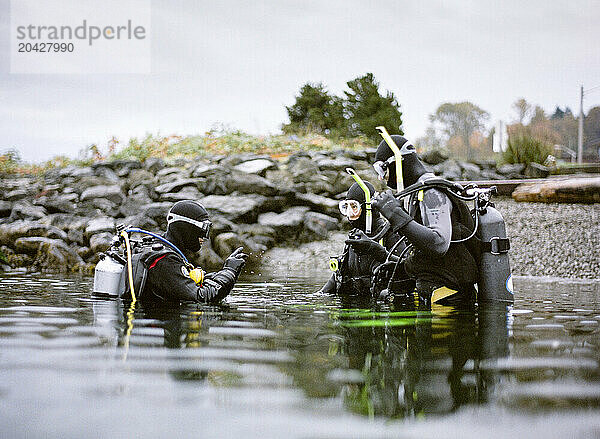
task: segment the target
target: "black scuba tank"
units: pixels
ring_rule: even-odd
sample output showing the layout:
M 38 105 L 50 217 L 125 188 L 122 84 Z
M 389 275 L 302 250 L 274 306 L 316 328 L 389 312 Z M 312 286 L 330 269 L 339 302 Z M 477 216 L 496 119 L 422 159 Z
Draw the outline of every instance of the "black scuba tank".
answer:
M 478 230 L 479 236 L 482 241 L 482 251 L 480 263 L 480 275 L 478 283 L 478 302 L 514 302 L 513 285 L 508 252 L 510 246 L 506 234 L 505 222 L 501 214 L 490 203 L 479 214 L 479 221 Z

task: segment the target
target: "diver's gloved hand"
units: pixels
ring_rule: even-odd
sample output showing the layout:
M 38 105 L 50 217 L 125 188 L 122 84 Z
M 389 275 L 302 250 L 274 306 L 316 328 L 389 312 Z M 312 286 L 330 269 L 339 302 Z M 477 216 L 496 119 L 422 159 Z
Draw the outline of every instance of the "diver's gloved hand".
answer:
M 225 262 L 224 267 L 233 269 L 232 270 L 236 273 L 236 277 L 240 273 L 246 262 L 248 255 L 242 252 L 243 247 L 239 247 L 227 258 Z
M 414 219 L 403 209 L 400 201 L 393 196 L 391 190 L 389 190 L 379 194 L 372 200 L 372 206 L 378 210 L 390 223 L 393 231 L 397 231 L 405 226 Z
M 384 261 L 387 256 L 387 250 L 381 245 L 367 236 L 365 233 L 358 229 L 356 229 L 351 232 L 349 238 L 344 242 L 353 248 L 356 253 L 360 255 L 365 254 L 371 254 L 377 261 Z

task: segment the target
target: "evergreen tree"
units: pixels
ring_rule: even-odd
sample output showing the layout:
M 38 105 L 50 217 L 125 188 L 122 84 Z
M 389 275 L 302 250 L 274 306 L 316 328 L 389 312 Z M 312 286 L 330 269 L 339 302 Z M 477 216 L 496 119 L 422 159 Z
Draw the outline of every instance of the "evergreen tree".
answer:
M 379 91 L 379 84 L 372 73 L 368 73 L 363 76 L 356 78 L 346 83 L 350 90 L 345 92 L 346 98 L 344 104 L 345 115 L 347 119 L 349 134 L 355 136 L 364 135 L 376 144 L 382 139 L 375 127 L 384 125 L 391 134 L 403 134 L 401 127 L 402 121 L 398 103 L 393 93 L 387 91 L 384 97 Z
M 307 83 L 302 86 L 294 104 L 286 108 L 290 122 L 282 126 L 283 133 L 303 133 L 312 132 L 324 135 L 338 135 L 343 134 L 346 122 L 343 115 L 343 106 L 340 98 L 330 94 L 322 83 L 313 84 Z

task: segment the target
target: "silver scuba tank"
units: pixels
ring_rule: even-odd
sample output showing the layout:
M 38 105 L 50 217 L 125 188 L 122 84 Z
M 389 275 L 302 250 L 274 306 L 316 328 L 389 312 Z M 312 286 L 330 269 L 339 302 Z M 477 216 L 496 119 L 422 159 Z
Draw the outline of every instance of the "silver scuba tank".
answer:
M 119 286 L 121 275 L 124 270 L 124 266 L 109 255 L 104 255 L 95 268 L 94 278 L 93 293 L 97 294 L 113 296 L 118 296 L 120 292 Z
M 505 223 L 500 212 L 493 207 L 489 205 L 479 215 L 479 223 L 478 230 L 483 243 L 483 250 L 480 263 L 480 278 L 478 282 L 478 300 L 481 302 L 489 301 L 514 303 L 513 285 L 508 253 L 509 247 L 509 242 L 506 235 Z

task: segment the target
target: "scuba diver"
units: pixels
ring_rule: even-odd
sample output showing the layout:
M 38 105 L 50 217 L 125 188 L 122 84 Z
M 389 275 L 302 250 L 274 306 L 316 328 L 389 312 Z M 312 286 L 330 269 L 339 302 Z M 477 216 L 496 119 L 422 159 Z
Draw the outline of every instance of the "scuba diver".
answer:
M 96 267 L 94 283 L 94 292 L 111 296 L 117 295 L 126 300 L 141 300 L 145 301 L 218 303 L 229 294 L 245 264 L 247 255 L 242 252 L 242 247 L 235 250 L 226 260 L 222 270 L 212 273 L 207 273 L 189 263 L 183 251 L 195 253 L 199 251 L 204 240 L 208 238 L 211 226 L 207 211 L 200 203 L 191 200 L 177 201 L 169 211 L 167 217 L 167 230 L 163 237 L 137 228 L 120 229 L 120 239 L 115 240 L 112 247 Z M 129 234 L 135 232 L 147 235 L 140 241 L 130 241 Z M 124 243 L 126 247 L 126 259 L 118 254 L 116 250 Z
M 415 192 L 408 198 L 405 206 L 388 191 L 379 194 L 374 197 L 373 207 L 390 222 L 392 230 L 404 236 L 413 247 L 403 264 L 407 274 L 416 280 L 416 292 L 421 303 L 426 306 L 439 301 L 443 303 L 474 302 L 476 292 L 474 285 L 479 277 L 477 245 L 473 232 L 476 226 L 467 204 L 442 185 L 438 186 L 423 186 L 422 190 Z M 405 187 L 424 182 L 435 177 L 433 173 L 427 171 L 417 156 L 415 148 L 407 139 L 399 135 L 388 136 L 386 132 L 376 151 L 374 167 L 380 180 L 387 180 L 387 185 L 400 191 Z M 395 153 L 389 145 L 393 140 L 395 149 L 400 150 Z M 396 156 L 401 156 L 401 163 L 396 163 Z
M 346 198 L 339 203 L 340 212 L 347 217 L 353 228 L 350 232 L 346 241 L 343 255 L 330 259 L 330 269 L 334 272 L 329 280 L 318 292 L 325 293 L 335 293 L 343 295 L 371 296 L 371 281 L 372 275 L 376 268 L 387 260 L 397 261 L 397 256 L 388 254 L 388 250 L 396 246 L 401 237 L 390 229 L 390 224 L 378 212 L 371 209 L 371 197 L 376 193 L 372 184 L 364 181 L 351 169 L 346 170 L 356 181 L 348 190 Z

